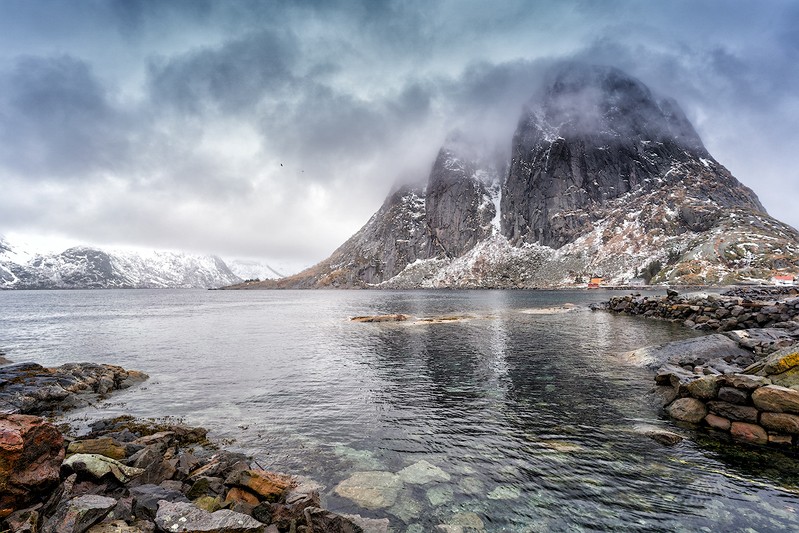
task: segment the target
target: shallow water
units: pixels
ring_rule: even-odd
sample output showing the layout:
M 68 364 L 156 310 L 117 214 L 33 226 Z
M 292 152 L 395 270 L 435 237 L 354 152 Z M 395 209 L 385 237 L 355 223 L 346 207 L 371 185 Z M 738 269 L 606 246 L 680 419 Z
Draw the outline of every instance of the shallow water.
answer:
M 325 503 L 334 510 L 390 518 L 394 532 L 427 531 L 463 512 L 477 513 L 488 531 L 782 531 L 799 529 L 796 462 L 771 451 L 742 456 L 736 447 L 721 446 L 659 418 L 645 397 L 652 378 L 644 371 L 627 365 L 613 354 L 695 334 L 674 324 L 589 311 L 541 312 L 566 303 L 582 304 L 608 298 L 605 291 L 450 291 L 386 292 L 370 291 L 246 292 L 144 291 L 78 291 L 0 292 L 0 348 L 14 361 L 33 360 L 49 366 L 71 361 L 107 362 L 146 371 L 152 378 L 142 386 L 113 396 L 109 401 L 69 416 L 80 421 L 127 413 L 145 417 L 175 416 L 210 429 L 213 436 L 253 455 L 266 468 L 306 474 L 322 484 Z M 360 471 L 396 472 L 423 460 L 443 470 L 450 480 L 400 486 L 393 503 L 384 509 L 363 509 L 332 491 L 339 482 Z M 440 323 L 353 323 L 350 316 L 404 312 L 415 317 L 466 316 L 462 320 Z M 693 438 L 675 447 L 663 447 L 637 431 L 646 425 L 681 431 Z

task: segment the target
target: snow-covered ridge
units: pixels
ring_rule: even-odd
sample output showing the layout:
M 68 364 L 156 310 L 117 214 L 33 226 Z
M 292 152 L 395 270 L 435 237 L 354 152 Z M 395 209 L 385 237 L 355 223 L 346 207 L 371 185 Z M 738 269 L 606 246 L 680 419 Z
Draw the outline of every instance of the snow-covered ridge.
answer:
M 215 288 L 236 283 L 241 281 L 220 258 L 167 251 L 104 250 L 92 247 L 73 247 L 58 253 L 38 253 L 34 251 L 19 249 L 4 240 L 0 240 L 0 289 L 70 289 L 105 288 Z

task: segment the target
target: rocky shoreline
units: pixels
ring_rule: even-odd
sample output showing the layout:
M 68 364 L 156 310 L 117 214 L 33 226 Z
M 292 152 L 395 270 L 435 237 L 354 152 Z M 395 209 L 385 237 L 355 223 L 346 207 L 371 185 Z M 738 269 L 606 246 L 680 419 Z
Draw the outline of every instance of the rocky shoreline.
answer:
M 736 289 L 720 295 L 698 293 L 682 295 L 670 290 L 662 297 L 646 297 L 636 294 L 614 297 L 607 302 L 592 307 L 610 312 L 676 321 L 697 330 L 715 330 L 723 333 L 646 348 L 629 353 L 627 357 L 655 371 L 653 392 L 666 414 L 678 422 L 704 428 L 737 441 L 760 445 L 769 445 L 795 451 L 799 450 L 799 301 L 795 289 L 759 289 Z
M 388 531 L 388 519 L 376 520 L 354 515 L 341 515 L 322 509 L 317 485 L 310 481 L 280 473 L 265 471 L 243 454 L 222 450 L 207 439 L 207 430 L 161 421 L 143 421 L 125 417 L 94 422 L 88 434 L 77 436 L 38 415 L 54 416 L 74 407 L 84 406 L 146 379 L 146 374 L 110 365 L 71 364 L 49 369 L 33 363 L 11 363 L 4 358 L 0 372 L 0 531 L 15 533 L 120 533 L 188 532 L 221 533 L 383 533 Z

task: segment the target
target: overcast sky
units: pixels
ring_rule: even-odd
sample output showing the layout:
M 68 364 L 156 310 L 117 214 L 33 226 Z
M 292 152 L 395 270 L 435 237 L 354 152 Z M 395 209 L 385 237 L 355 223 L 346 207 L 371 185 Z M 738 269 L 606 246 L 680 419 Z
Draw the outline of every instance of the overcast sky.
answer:
M 532 96 L 542 71 L 554 61 L 573 59 L 619 67 L 680 103 L 712 155 L 758 195 L 771 215 L 799 228 L 799 13 L 797 1 L 464 1 L 332 2 L 104 0 L 3 0 L 0 4 L 0 234 L 19 239 L 178 250 L 307 265 L 323 259 L 370 218 L 396 180 L 426 176 L 446 133 L 458 127 L 510 138 L 524 102 Z

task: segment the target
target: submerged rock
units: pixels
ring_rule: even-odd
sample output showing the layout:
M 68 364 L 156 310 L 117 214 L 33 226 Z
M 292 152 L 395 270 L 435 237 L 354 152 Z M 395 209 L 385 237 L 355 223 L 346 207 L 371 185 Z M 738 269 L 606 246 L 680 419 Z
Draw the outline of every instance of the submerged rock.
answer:
M 394 504 L 403 485 L 402 479 L 394 473 L 381 471 L 355 472 L 351 477 L 338 484 L 335 488 L 335 493 L 354 502 L 367 509 L 377 509 L 390 507 Z
M 399 471 L 398 474 L 404 483 L 423 485 L 436 481 L 445 482 L 449 481 L 452 477 L 447 472 L 425 460 L 421 460 Z

